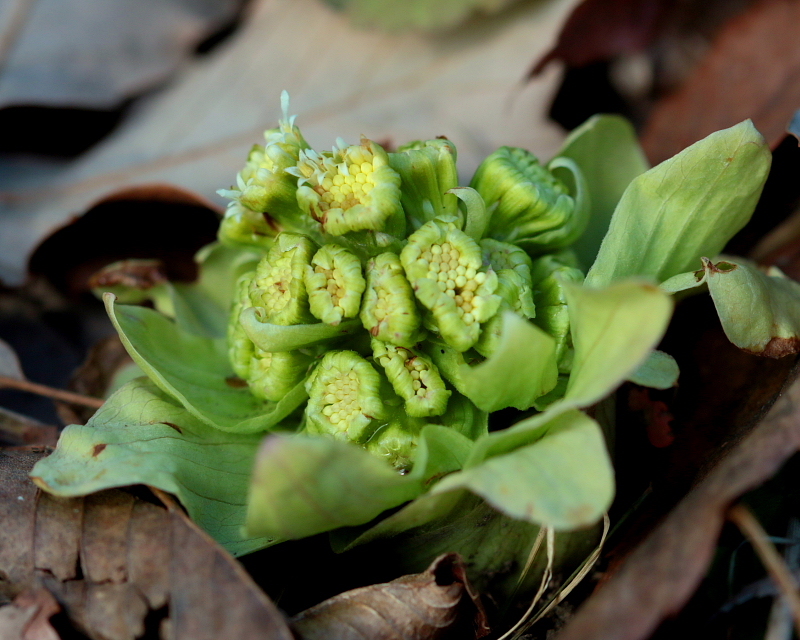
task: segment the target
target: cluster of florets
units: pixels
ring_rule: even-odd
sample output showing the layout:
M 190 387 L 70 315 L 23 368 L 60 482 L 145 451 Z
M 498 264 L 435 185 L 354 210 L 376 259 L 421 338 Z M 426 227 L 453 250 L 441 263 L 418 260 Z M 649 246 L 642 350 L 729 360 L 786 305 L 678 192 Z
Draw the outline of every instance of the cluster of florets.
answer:
M 279 128 L 266 132 L 266 145 L 254 147 L 234 189 L 220 193 L 233 199 L 220 229 L 220 241 L 260 251 L 263 255 L 254 270 L 241 278 L 229 325 L 229 352 L 235 374 L 247 382 L 254 396 L 275 403 L 301 383 L 309 397 L 303 408 L 302 430 L 353 441 L 384 457 L 397 468 L 410 467 L 420 427 L 441 420 L 459 387 L 458 379 L 436 364 L 441 353 L 455 354 L 466 365 L 492 355 L 501 330 L 500 312 L 507 309 L 527 318 L 536 320 L 557 339 L 564 360 L 568 360 L 569 340 L 559 269 L 571 280 L 582 278 L 568 253 L 558 253 L 581 233 L 587 218 L 574 194 L 529 152 L 505 147 L 486 158 L 468 188 L 458 186 L 455 146 L 445 139 L 414 142 L 391 153 L 366 138 L 351 147 L 340 141 L 329 153 L 311 150 L 285 108 Z M 242 313 L 252 307 L 262 324 L 295 328 L 299 336 L 307 327 L 309 338 L 288 351 L 275 350 L 242 322 Z M 342 328 L 321 335 L 315 324 Z

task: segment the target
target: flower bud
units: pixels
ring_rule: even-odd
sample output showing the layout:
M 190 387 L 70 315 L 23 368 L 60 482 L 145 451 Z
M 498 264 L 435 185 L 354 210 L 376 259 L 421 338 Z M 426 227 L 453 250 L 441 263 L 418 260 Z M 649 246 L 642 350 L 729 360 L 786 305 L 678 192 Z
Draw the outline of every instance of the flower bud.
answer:
M 258 398 L 274 402 L 278 402 L 292 390 L 305 376 L 314 358 L 298 350 L 287 352 L 266 352 L 254 346 L 249 368 L 247 380 L 251 391 Z
M 577 211 L 576 202 L 566 185 L 541 164 L 533 154 L 521 148 L 502 147 L 485 159 L 476 172 L 470 185 L 480 193 L 489 208 L 495 206 L 486 234 L 497 239 L 522 245 L 528 250 L 539 253 L 570 245 L 582 233 L 588 220 L 583 209 Z
M 279 230 L 275 222 L 265 214 L 246 208 L 239 201 L 235 200 L 229 203 L 223 219 L 220 224 L 218 235 L 219 241 L 228 246 L 239 246 L 268 248 L 272 243 Z
M 480 334 L 480 324 L 490 319 L 498 310 L 501 299 L 494 294 L 497 287 L 497 276 L 492 269 L 485 270 L 482 265 L 481 252 L 477 243 L 458 228 L 451 219 L 437 219 L 427 223 L 409 237 L 408 243 L 401 253 L 400 259 L 417 298 L 430 312 L 432 328 L 439 332 L 446 343 L 460 351 L 464 352 L 476 343 Z
M 418 442 L 419 430 L 408 424 L 409 420 L 402 423 L 393 422 L 379 428 L 365 445 L 366 449 L 387 462 L 391 466 L 400 471 L 407 471 L 412 468 Z
M 283 232 L 278 237 L 267 255 L 258 263 L 250 288 L 250 301 L 253 307 L 261 309 L 262 320 L 271 324 L 284 325 L 301 324 L 314 321 L 310 312 L 305 284 L 305 269 L 314 253 L 316 247 L 307 237 L 298 234 Z
M 373 337 L 385 342 L 404 347 L 412 347 L 419 339 L 421 322 L 412 291 L 397 255 L 387 252 L 369 260 L 366 271 L 367 277 L 366 290 L 360 315 L 363 325 Z
M 310 265 L 305 267 L 305 285 L 308 293 L 311 313 L 317 318 L 330 325 L 337 325 L 345 318 L 355 318 L 359 312 L 362 294 L 366 286 L 359 259 L 349 251 L 338 245 L 330 244 L 323 246 L 313 257 Z
M 383 368 L 396 393 L 405 401 L 405 409 L 408 416 L 415 417 L 426 417 L 440 415 L 445 412 L 451 392 L 446 389 L 444 382 L 436 367 L 430 359 L 421 353 L 413 350 L 395 346 L 376 339 L 372 339 L 373 357 Z
M 255 350 L 254 344 L 246 334 L 239 320 L 241 311 L 245 308 L 250 306 L 249 289 L 255 272 L 251 272 L 241 276 L 237 282 L 237 294 L 233 301 L 227 329 L 227 340 L 229 360 L 236 375 L 243 380 L 247 380 L 250 374 L 250 366 Z
M 310 149 L 301 152 L 297 166 L 289 170 L 298 179 L 297 201 L 302 209 L 321 224 L 322 229 L 326 234 L 341 235 L 349 232 L 369 230 L 388 233 L 402 237 L 405 225 L 400 202 L 400 177 L 389 165 L 388 156 L 381 146 L 363 137 L 360 145 L 334 147 L 332 152 L 318 153 Z
M 361 443 L 365 442 L 372 433 L 385 412 L 381 397 L 381 377 L 366 360 L 353 351 L 329 351 L 323 357 L 306 382 L 306 388 L 309 398 L 305 413 L 307 430 L 312 433 L 327 435 L 340 439 Z
M 456 166 L 456 148 L 448 139 L 439 138 L 432 140 L 412 142 L 399 148 L 397 152 L 388 154 L 391 167 L 401 176 L 401 201 L 406 214 L 415 228 L 438 216 L 454 216 L 458 214 L 457 197 L 446 192 L 458 186 L 458 178 Z
M 556 339 L 556 352 L 560 370 L 566 372 L 571 356 L 571 341 L 569 317 L 564 289 L 565 283 L 582 283 L 585 275 L 575 266 L 575 262 L 568 252 L 544 256 L 532 262 L 532 283 L 537 313 L 534 323 Z
M 283 223 L 300 214 L 296 196 L 297 186 L 296 178 L 285 170 L 296 165 L 302 150 L 310 148 L 299 129 L 294 123 L 295 117 L 288 117 L 288 95 L 285 91 L 282 95 L 283 118 L 279 122 L 279 127 L 265 132 L 266 145 L 256 145 L 251 149 L 246 165 L 237 176 L 237 186 L 228 190 L 219 190 L 219 194 L 239 202 L 243 207 L 259 213 L 268 213 Z
M 483 262 L 484 266 L 489 267 L 497 273 L 498 281 L 498 288 L 496 292 L 507 304 L 506 308 L 516 312 L 525 318 L 533 318 L 535 314 L 535 308 L 531 286 L 531 259 L 524 251 L 517 246 L 487 238 L 480 241 Z

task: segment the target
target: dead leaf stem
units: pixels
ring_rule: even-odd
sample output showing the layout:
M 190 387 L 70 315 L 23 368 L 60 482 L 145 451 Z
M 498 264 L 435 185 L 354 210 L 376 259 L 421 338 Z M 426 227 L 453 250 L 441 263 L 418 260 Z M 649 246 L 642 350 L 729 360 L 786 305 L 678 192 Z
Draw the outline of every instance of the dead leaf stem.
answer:
M 73 404 L 77 404 L 95 409 L 99 409 L 104 403 L 103 399 L 86 396 L 36 383 L 25 380 L 21 380 L 6 376 L 0 376 L 0 388 L 12 388 L 28 392 Z
M 759 558 L 778 587 L 789 607 L 794 618 L 796 632 L 800 637 L 800 595 L 797 582 L 770 540 L 767 534 L 750 510 L 744 505 L 740 503 L 733 506 L 728 513 L 728 518 L 737 525 L 743 534 L 751 543 Z

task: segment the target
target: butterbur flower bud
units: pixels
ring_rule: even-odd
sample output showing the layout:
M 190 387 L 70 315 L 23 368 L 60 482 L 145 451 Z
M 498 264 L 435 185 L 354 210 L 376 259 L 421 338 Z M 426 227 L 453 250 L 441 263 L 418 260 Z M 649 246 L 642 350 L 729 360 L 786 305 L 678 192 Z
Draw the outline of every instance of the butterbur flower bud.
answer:
M 234 189 L 217 191 L 221 195 L 233 199 L 248 209 L 262 213 L 267 212 L 279 219 L 295 217 L 299 214 L 296 193 L 297 188 L 296 179 L 285 170 L 296 165 L 302 150 L 310 148 L 295 123 L 295 116 L 288 117 L 288 96 L 285 91 L 282 95 L 283 118 L 279 122 L 279 127 L 265 132 L 266 145 L 256 145 L 251 149 L 246 165 L 237 176 L 237 183 Z
M 480 323 L 486 322 L 499 310 L 500 298 L 494 294 L 497 287 L 497 277 L 493 270 L 483 270 L 479 245 L 455 225 L 453 220 L 437 219 L 427 223 L 409 237 L 408 243 L 401 252 L 400 259 L 417 298 L 431 313 L 433 326 L 440 334 L 446 343 L 462 352 L 472 347 L 478 340 L 480 333 Z
M 418 430 L 412 428 L 407 424 L 390 423 L 378 429 L 365 445 L 366 449 L 375 455 L 386 461 L 389 465 L 402 472 L 410 470 L 415 456 L 418 439 Z
M 437 368 L 429 358 L 413 350 L 395 346 L 376 339 L 372 339 L 373 357 L 383 368 L 389 381 L 397 394 L 405 401 L 405 409 L 408 416 L 415 417 L 426 417 L 440 415 L 445 412 L 451 392 L 446 389 L 444 382 Z
M 387 252 L 370 259 L 366 268 L 367 282 L 360 317 L 363 325 L 374 338 L 400 346 L 411 347 L 419 340 L 421 319 L 418 313 L 411 286 L 405 276 L 400 260 L 397 255 Z
M 310 265 L 305 266 L 305 284 L 308 294 L 311 313 L 323 322 L 332 325 L 337 325 L 345 318 L 353 318 L 358 315 L 361 301 L 361 297 L 366 285 L 361 269 L 361 264 L 358 258 L 349 251 L 338 245 L 329 244 L 322 247 L 313 257 Z
M 373 433 L 377 421 L 385 415 L 380 392 L 381 378 L 375 369 L 363 358 L 353 351 L 329 351 L 323 357 L 305 384 L 309 398 L 305 413 L 307 430 L 312 433 L 329 435 L 339 439 L 362 443 Z
M 230 246 L 254 246 L 264 248 L 268 248 L 279 231 L 278 227 L 273 220 L 264 214 L 247 208 L 235 200 L 229 203 L 224 217 L 220 224 L 218 235 L 219 240 L 224 244 Z
M 241 276 L 237 283 L 237 294 L 231 307 L 230 318 L 227 327 L 227 339 L 229 360 L 236 375 L 243 380 L 247 380 L 250 373 L 250 366 L 255 350 L 254 344 L 246 334 L 239 320 L 242 309 L 250 306 L 249 289 L 255 272 L 251 272 Z
M 334 147 L 332 152 L 318 153 L 310 149 L 301 152 L 297 166 L 288 171 L 298 177 L 297 199 L 302 209 L 320 223 L 324 232 L 335 236 L 356 231 L 377 231 L 402 236 L 404 229 L 404 220 L 400 203 L 400 177 L 389 165 L 388 156 L 381 146 L 363 137 L 360 145 Z
M 496 292 L 507 304 L 509 309 L 527 318 L 533 318 L 535 314 L 535 306 L 531 286 L 531 259 L 523 250 L 516 246 L 485 237 L 480 243 L 484 265 L 490 267 L 496 272 L 498 279 L 498 288 Z
M 584 274 L 574 266 L 568 252 L 562 255 L 556 254 L 544 256 L 534 261 L 532 265 L 532 281 L 537 314 L 534 322 L 556 340 L 556 353 L 560 368 L 566 372 L 569 363 L 571 342 L 569 317 L 563 285 L 571 283 L 579 284 L 583 282 Z
M 269 252 L 258 264 L 250 288 L 250 301 L 252 306 L 261 310 L 261 320 L 273 324 L 282 325 L 303 324 L 314 320 L 310 312 L 305 284 L 305 270 L 315 251 L 315 246 L 307 237 L 297 234 L 285 232 L 279 235 Z
M 389 153 L 391 167 L 401 176 L 401 201 L 405 212 L 415 228 L 438 216 L 455 216 L 458 212 L 457 196 L 446 192 L 458 186 L 455 146 L 448 140 L 442 138 L 431 140 L 414 142 L 400 147 L 396 153 Z
M 486 234 L 496 239 L 517 243 L 532 251 L 540 252 L 566 246 L 574 241 L 583 231 L 587 219 L 582 211 L 576 211 L 576 203 L 565 184 L 559 180 L 528 151 L 513 147 L 502 147 L 482 161 L 470 184 L 485 200 L 487 207 L 494 208 Z
M 254 346 L 247 379 L 251 392 L 258 398 L 274 402 L 278 402 L 303 380 L 313 359 L 299 350 L 288 352 L 266 352 Z

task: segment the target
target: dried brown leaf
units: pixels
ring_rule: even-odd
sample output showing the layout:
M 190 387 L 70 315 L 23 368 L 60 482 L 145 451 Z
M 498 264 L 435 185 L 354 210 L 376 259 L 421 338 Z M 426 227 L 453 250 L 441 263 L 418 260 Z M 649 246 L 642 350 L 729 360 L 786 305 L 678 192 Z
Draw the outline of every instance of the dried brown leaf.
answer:
M 460 629 L 462 638 L 472 637 L 481 638 L 489 632 L 483 608 L 467 579 L 464 566 L 458 554 L 446 554 L 437 558 L 425 572 L 401 577 L 388 583 L 369 586 L 342 593 L 300 613 L 291 620 L 292 629 L 304 640 L 326 640 L 332 638 L 339 640 L 430 640 L 446 637 Z M 464 617 L 471 628 L 469 633 L 464 631 Z
M 0 639 L 5 640 L 59 640 L 59 636 L 49 622 L 50 617 L 62 609 L 48 590 L 38 587 L 24 592 L 17 596 L 12 604 L 0 608 Z
M 650 160 L 655 163 L 666 159 L 711 133 L 750 118 L 773 146 L 782 140 L 792 116 L 800 103 L 800 83 L 796 82 L 800 71 L 800 49 L 797 45 L 797 26 L 800 21 L 800 2 L 796 0 L 761 0 L 727 23 L 719 33 L 706 57 L 680 88 L 655 106 L 643 131 L 642 143 Z
M 58 438 L 58 428 L 54 426 L 43 424 L 35 420 L 0 407 L 0 446 L 21 446 L 26 445 L 55 446 Z
M 679 611 L 697 587 L 711 560 L 728 508 L 739 496 L 770 478 L 790 456 L 800 449 L 800 379 L 796 379 L 758 425 L 727 454 L 705 478 L 692 490 L 657 528 L 627 558 L 616 573 L 586 602 L 559 635 L 557 640 L 587 640 L 594 637 L 609 640 L 636 640 L 648 637 L 663 619 Z
M 0 573 L 0 594 L 10 598 L 40 583 L 57 599 L 73 625 L 94 640 L 133 640 L 144 634 L 146 616 L 162 617 L 162 636 L 177 640 L 218 640 L 222 638 L 263 638 L 267 640 L 293 640 L 281 614 L 234 559 L 195 526 L 173 502 L 169 510 L 124 491 L 113 490 L 74 499 L 57 498 L 37 491 L 27 474 L 43 452 L 41 450 L 0 451 Z

